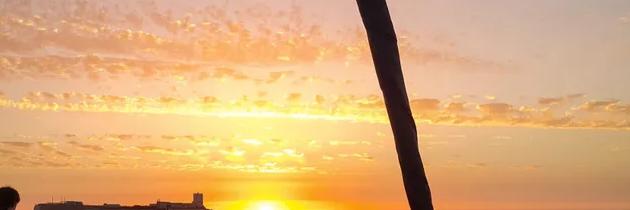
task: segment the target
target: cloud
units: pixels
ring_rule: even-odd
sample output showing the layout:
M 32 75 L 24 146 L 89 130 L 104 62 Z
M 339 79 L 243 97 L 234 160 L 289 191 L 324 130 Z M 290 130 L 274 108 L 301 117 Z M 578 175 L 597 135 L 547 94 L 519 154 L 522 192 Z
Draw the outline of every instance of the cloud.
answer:
M 236 100 L 227 100 L 212 96 L 179 97 L 171 96 L 154 97 L 105 95 L 100 95 L 70 92 L 55 93 L 33 92 L 17 100 L 10 98 L 0 98 L 0 108 L 4 108 L 28 111 L 101 112 L 122 113 L 165 114 L 189 116 L 222 117 L 245 117 L 290 118 L 309 120 L 354 121 L 380 123 L 389 123 L 382 97 L 372 94 L 363 96 L 353 95 L 323 96 L 319 94 L 307 94 L 300 92 L 293 92 L 285 96 L 285 100 L 259 99 L 252 100 L 246 95 L 242 95 Z M 630 121 L 630 105 L 615 99 L 603 100 L 587 100 L 582 94 L 534 100 L 532 105 L 500 102 L 484 103 L 477 103 L 459 98 L 455 102 L 451 99 L 417 98 L 410 101 L 413 115 L 417 123 L 452 125 L 544 127 L 555 128 L 630 129 L 628 125 Z M 132 136 L 107 136 L 111 140 L 129 140 Z M 565 105 L 549 107 L 559 102 Z
M 244 80 L 249 79 L 249 77 L 243 73 L 237 71 L 233 69 L 224 67 L 220 67 L 222 68 L 216 68 L 212 76 L 214 78 L 218 79 L 222 79 L 229 78 L 237 80 Z
M 21 152 L 9 150 L 4 149 L 0 148 L 0 154 L 3 154 L 3 158 L 0 161 L 0 165 L 5 166 L 22 168 L 25 167 L 34 168 L 32 167 L 49 168 L 53 168 L 68 167 L 72 165 L 71 163 L 65 160 L 59 158 L 59 157 L 66 158 L 56 154 L 52 156 L 50 155 L 45 155 L 40 153 L 35 150 L 31 150 L 28 152 Z M 21 144 L 13 144 L 16 145 L 20 145 L 16 147 L 29 147 L 34 144 L 29 144 L 29 146 L 25 146 Z
M 280 151 L 275 151 L 263 152 L 260 156 L 260 157 L 259 161 L 264 162 L 285 163 L 287 162 L 304 163 L 305 159 L 305 157 L 304 153 L 296 151 L 295 149 L 290 149 L 286 148 L 288 149 L 283 149 Z
M 372 94 L 365 97 L 346 96 L 342 96 L 338 98 L 336 104 L 345 104 L 345 103 L 358 105 L 359 108 L 377 109 L 384 108 L 385 106 L 384 101 L 380 96 L 374 95 Z M 323 99 L 323 97 L 320 98 Z
M 267 81 L 266 79 L 266 83 L 274 83 L 278 81 L 294 74 L 296 73 L 293 71 L 278 71 L 276 72 L 270 72 Z
M 326 102 L 326 98 L 324 96 L 320 95 L 316 95 L 315 97 L 315 101 L 317 105 L 322 105 Z
M 500 140 L 510 140 L 514 138 L 510 136 L 495 136 L 492 138 Z
M 302 98 L 302 94 L 300 93 L 289 93 L 287 97 L 287 101 L 290 103 L 296 103 L 300 102 L 301 98 Z
M 136 137 L 135 136 L 131 134 L 118 134 L 114 135 L 109 135 L 109 138 L 113 139 L 117 141 L 126 141 L 131 140 Z
M 247 152 L 237 147 L 229 147 L 219 152 L 223 155 L 224 159 L 233 162 L 241 162 L 245 161 L 245 157 L 244 156 Z
M 327 155 L 322 155 L 322 157 L 321 157 L 323 160 L 330 161 L 334 160 L 335 158 L 331 156 Z
M 572 94 L 568 95 L 560 97 L 540 97 L 538 100 L 538 104 L 543 105 L 556 105 L 569 103 L 574 101 L 575 100 L 585 97 L 585 95 L 583 94 Z
M 446 111 L 453 113 L 457 113 L 464 112 L 466 111 L 465 104 L 467 103 L 461 102 L 450 102 L 452 103 L 448 103 L 446 107 Z
M 233 170 L 252 173 L 308 173 L 312 174 L 314 172 L 321 174 L 327 172 L 319 170 L 317 167 L 309 166 L 283 166 L 276 163 L 249 164 L 248 164 L 218 161 L 215 161 L 208 165 L 209 167 L 217 169 L 224 169 Z
M 7 155 L 16 154 L 16 152 L 14 151 L 1 148 L 0 149 L 0 154 Z
M 33 145 L 33 143 L 27 142 L 10 141 L 3 141 L 5 142 L 0 142 L 0 144 L 7 145 L 7 146 L 22 147 L 29 147 Z
M 0 79 L 54 79 L 73 80 L 88 79 L 94 81 L 116 80 L 127 78 L 135 78 L 141 80 L 167 80 L 182 82 L 197 82 L 209 79 L 243 81 L 271 84 L 294 75 L 294 71 L 273 71 L 265 75 L 258 75 L 238 70 L 231 66 L 237 66 L 229 63 L 210 63 L 202 61 L 196 61 L 172 59 L 136 58 L 137 57 L 123 58 L 116 56 L 112 56 L 88 54 L 79 54 L 75 56 L 49 55 L 24 56 L 18 55 L 0 55 Z M 39 97 L 47 93 L 43 92 L 34 96 Z
M 410 102 L 411 109 L 416 112 L 421 112 L 419 113 L 435 111 L 439 109 L 440 100 L 436 99 L 412 99 Z
M 310 84 L 315 83 L 325 83 L 332 84 L 336 82 L 335 80 L 331 78 L 314 75 L 310 75 L 312 76 L 302 76 L 297 79 L 292 83 L 295 84 L 302 84 L 306 83 Z M 345 84 L 348 84 L 348 80 L 342 82 Z
M 57 162 L 46 160 L 45 160 L 41 162 L 42 165 L 46 167 L 58 168 L 69 167 L 73 165 L 71 163 L 63 162 Z
M 540 98 L 538 101 L 539 104 L 544 105 L 553 105 L 558 104 L 564 101 L 564 99 L 562 98 Z
M 170 155 L 183 156 L 181 155 L 186 156 L 194 154 L 195 153 L 191 150 L 185 151 L 181 151 L 170 148 L 166 148 L 154 146 L 138 146 L 137 149 L 143 152 L 155 153 L 160 154 Z
M 52 154 L 67 158 L 71 157 L 71 155 L 65 152 L 61 151 L 57 149 L 57 144 L 56 142 L 40 141 L 36 144 L 43 150 L 52 153 Z
M 18 5 L 8 5 L 3 10 L 6 14 L 0 18 L 0 30 L 8 32 L 0 35 L 0 53 L 7 55 L 0 58 L 0 77 L 25 78 L 47 78 L 52 77 L 69 79 L 84 78 L 93 80 L 116 79 L 121 75 L 128 74 L 141 78 L 170 78 L 174 75 L 182 76 L 191 82 L 221 75 L 238 80 L 248 79 L 246 74 L 211 72 L 209 63 L 225 65 L 249 65 L 284 66 L 293 64 L 330 62 L 339 63 L 371 63 L 369 48 L 363 31 L 354 26 L 348 26 L 334 30 L 322 30 L 325 26 L 315 18 L 306 17 L 302 14 L 281 10 L 253 15 L 251 11 L 259 8 L 230 9 L 202 6 L 198 9 L 178 8 L 143 7 L 143 11 L 130 8 L 103 7 L 102 3 L 87 2 L 80 13 L 69 13 L 64 10 L 50 10 L 53 2 L 44 2 L 29 9 L 30 13 L 21 13 Z M 401 57 L 413 65 L 455 65 L 475 70 L 502 69 L 503 65 L 494 61 L 463 54 L 454 50 L 443 50 L 427 48 L 411 33 L 402 31 L 399 41 Z M 272 83 L 292 74 L 288 71 L 270 73 L 268 78 L 257 80 Z M 300 79 L 327 81 L 331 79 L 305 76 Z M 266 20 L 243 23 L 243 19 Z M 46 13 L 46 18 L 38 17 L 38 13 Z M 116 55 L 109 58 L 100 57 L 104 55 Z
M 485 104 L 481 104 L 477 106 L 478 110 L 484 115 L 495 116 L 504 116 L 512 112 L 513 110 L 513 106 L 509 104 L 505 103 L 489 103 Z
M 481 163 L 476 163 L 468 164 L 467 167 L 472 168 L 485 168 L 489 166 L 487 165 L 489 164 L 485 163 L 479 162 Z
M 608 100 L 590 101 L 586 102 L 579 107 L 579 109 L 591 112 L 598 111 L 604 111 L 607 107 L 612 106 L 613 106 L 619 103 L 619 100 L 614 100 L 610 99 L 612 100 Z
M 609 112 L 624 114 L 628 115 L 629 113 L 630 115 L 630 104 L 625 104 L 616 103 L 606 106 L 605 110 Z
M 104 150 L 104 148 L 102 146 L 90 144 L 82 144 L 75 141 L 68 141 L 67 143 L 76 147 L 79 148 L 83 149 L 88 150 L 99 152 Z
M 48 136 L 15 136 L 26 142 L 31 141 L 35 142 L 27 152 L 19 152 L 20 148 L 4 147 L 0 148 L 0 167 L 59 168 L 69 167 L 78 168 L 117 168 L 121 169 L 138 168 L 147 168 L 196 171 L 201 170 L 228 170 L 252 173 L 327 173 L 320 168 L 318 152 L 308 144 L 304 144 L 278 139 L 263 140 L 231 137 L 233 138 L 223 139 L 201 135 L 150 135 L 128 134 L 95 134 L 87 135 L 64 134 Z M 90 152 L 72 155 L 62 151 L 70 148 L 76 148 Z M 219 148 L 215 146 L 205 147 L 205 142 L 211 142 L 215 143 L 224 142 L 228 146 Z M 366 160 L 370 158 L 358 153 L 346 159 L 357 161 L 362 157 Z M 97 142 L 99 145 L 81 143 L 80 139 Z M 314 153 L 301 152 L 302 148 Z M 141 145 L 150 142 L 157 145 Z M 117 148 L 109 151 L 104 148 Z M 55 142 L 48 139 L 60 139 Z
M 350 146 L 363 144 L 364 145 L 371 145 L 371 142 L 367 141 L 343 141 L 331 140 L 330 142 L 329 140 L 329 145 L 334 146 Z
M 374 159 L 375 158 L 367 153 L 352 153 L 350 154 L 342 153 L 337 155 L 338 158 L 346 159 L 351 158 L 351 159 L 355 159 L 363 161 L 373 161 Z

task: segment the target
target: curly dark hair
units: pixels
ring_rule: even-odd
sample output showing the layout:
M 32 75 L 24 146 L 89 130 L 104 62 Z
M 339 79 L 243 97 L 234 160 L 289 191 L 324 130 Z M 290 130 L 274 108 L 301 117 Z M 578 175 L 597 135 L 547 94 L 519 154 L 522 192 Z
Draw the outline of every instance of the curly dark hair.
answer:
M 19 193 L 14 188 L 7 186 L 0 188 L 0 210 L 7 210 L 11 208 L 15 207 L 20 200 Z

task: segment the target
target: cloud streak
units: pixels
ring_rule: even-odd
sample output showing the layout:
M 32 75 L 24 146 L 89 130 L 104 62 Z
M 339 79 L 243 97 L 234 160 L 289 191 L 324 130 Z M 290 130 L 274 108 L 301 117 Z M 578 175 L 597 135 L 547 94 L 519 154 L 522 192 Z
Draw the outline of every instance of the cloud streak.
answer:
M 372 143 L 365 141 L 348 140 L 344 141 L 332 140 L 315 148 L 301 140 L 291 140 L 272 138 L 261 138 L 257 139 L 234 137 L 220 137 L 204 135 L 157 135 L 118 134 L 81 135 L 70 134 L 35 137 L 21 135 L 9 137 L 15 141 L 7 141 L 0 143 L 0 167 L 56 168 L 154 168 L 180 170 L 223 170 L 253 173 L 326 173 L 330 172 L 331 167 L 327 166 L 331 162 L 321 162 L 321 151 L 327 151 L 341 160 L 361 162 L 367 164 L 375 159 L 368 151 Z M 341 146 L 352 146 L 354 152 L 335 151 L 328 149 Z M 209 141 L 218 142 L 212 145 L 200 144 Z M 58 139 L 55 141 L 41 141 L 41 139 Z M 323 139 L 317 142 L 327 142 Z M 121 141 L 115 139 L 127 139 Z
M 112 78 L 116 75 L 128 73 L 137 77 L 158 77 L 166 73 L 188 74 L 197 79 L 210 76 L 230 76 L 240 79 L 246 79 L 247 75 L 227 72 L 199 72 L 199 68 L 208 64 L 284 66 L 297 64 L 331 62 L 343 64 L 370 64 L 370 54 L 364 32 L 356 27 L 343 27 L 337 32 L 325 31 L 323 26 L 306 18 L 299 8 L 289 11 L 276 11 L 258 8 L 245 8 L 234 11 L 210 6 L 189 11 L 180 11 L 183 15 L 178 16 L 156 5 L 155 1 L 142 5 L 143 10 L 116 11 L 97 2 L 87 2 L 71 11 L 65 8 L 49 9 L 57 6 L 52 2 L 44 2 L 28 7 L 14 3 L 4 6 L 0 18 L 0 30 L 7 32 L 0 34 L 0 52 L 1 78 L 44 78 L 50 76 L 65 78 L 87 77 L 93 80 Z M 468 69 L 502 69 L 502 65 L 491 61 L 450 52 L 421 47 L 409 36 L 400 36 L 401 55 L 408 63 L 417 65 L 440 64 L 464 66 Z M 282 77 L 283 73 L 274 73 L 263 81 L 272 82 Z M 261 22 L 244 23 L 242 19 L 265 20 Z
M 284 101 L 275 101 L 263 99 L 249 99 L 243 96 L 238 100 L 224 100 L 211 96 L 193 98 L 165 97 L 150 98 L 145 97 L 87 94 L 72 92 L 55 93 L 43 92 L 32 92 L 19 99 L 0 98 L 0 108 L 22 110 L 27 111 L 32 110 L 43 111 L 137 113 L 184 115 L 216 117 L 239 117 L 286 118 L 320 120 L 339 120 L 384 123 L 388 122 L 381 97 L 374 95 L 363 96 L 347 95 L 332 97 L 324 97 L 320 95 L 306 96 L 300 93 L 292 93 L 287 95 Z M 418 123 L 463 126 L 515 126 L 522 127 L 612 129 L 630 130 L 630 106 L 617 100 L 584 101 L 572 100 L 572 104 L 567 104 L 566 108 L 559 109 L 553 105 L 564 99 L 545 99 L 533 105 L 521 105 L 498 102 L 486 103 L 462 102 L 450 102 L 432 98 L 411 99 L 411 105 L 414 117 Z

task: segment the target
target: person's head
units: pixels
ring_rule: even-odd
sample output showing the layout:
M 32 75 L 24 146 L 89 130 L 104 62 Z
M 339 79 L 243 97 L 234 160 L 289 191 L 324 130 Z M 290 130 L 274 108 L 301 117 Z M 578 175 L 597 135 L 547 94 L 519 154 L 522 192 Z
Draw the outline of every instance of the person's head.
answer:
M 20 199 L 18 192 L 14 188 L 7 186 L 0 188 L 0 210 L 15 210 L 16 207 Z

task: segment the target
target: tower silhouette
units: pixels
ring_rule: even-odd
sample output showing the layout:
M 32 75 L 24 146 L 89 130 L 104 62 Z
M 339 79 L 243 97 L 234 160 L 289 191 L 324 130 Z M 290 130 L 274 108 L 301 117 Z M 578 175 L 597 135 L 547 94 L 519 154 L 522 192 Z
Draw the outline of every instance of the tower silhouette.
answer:
M 203 194 L 198 192 L 193 194 L 193 199 L 192 204 L 197 206 L 199 207 L 203 207 Z

